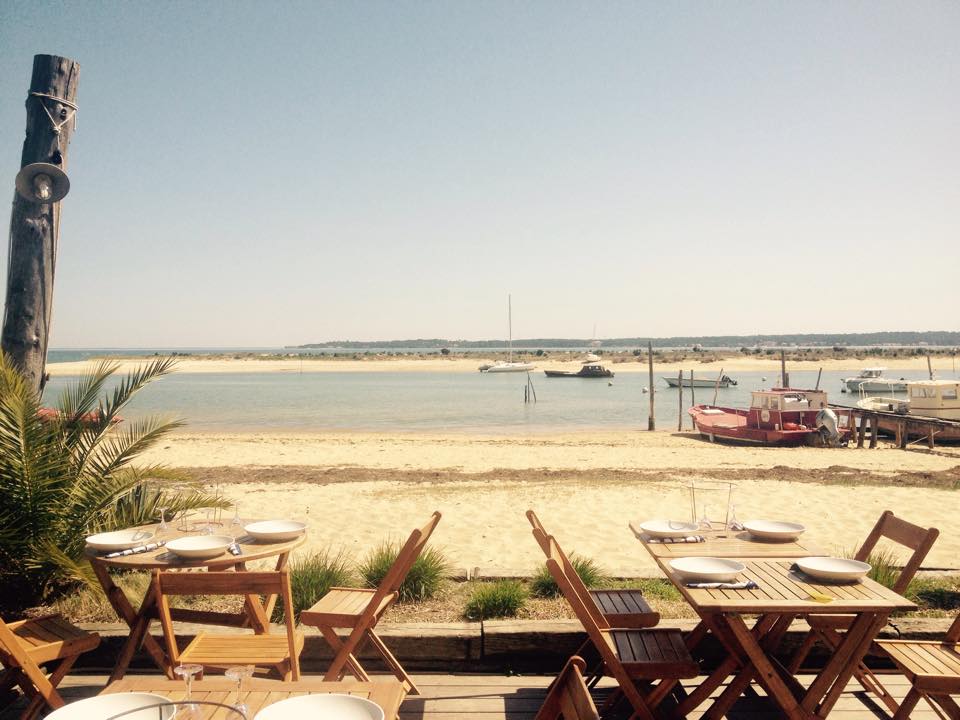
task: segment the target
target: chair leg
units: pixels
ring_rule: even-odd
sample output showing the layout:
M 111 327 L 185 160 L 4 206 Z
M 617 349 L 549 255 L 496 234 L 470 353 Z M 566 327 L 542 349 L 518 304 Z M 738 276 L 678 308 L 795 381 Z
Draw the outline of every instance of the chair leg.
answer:
M 932 696 L 927 696 L 939 705 L 951 720 L 960 720 L 960 706 L 948 695 L 930 695 Z
M 350 651 L 345 642 L 341 640 L 332 627 L 324 626 L 319 628 L 324 637 L 334 650 L 335 655 L 330 667 L 324 677 L 325 681 L 337 681 L 343 678 L 344 670 L 348 670 L 357 680 L 365 682 L 371 680 L 355 656 Z
M 804 662 L 816 643 L 817 637 L 815 631 L 811 629 L 804 638 L 800 646 L 791 658 L 787 666 L 788 671 L 792 674 L 796 675 Z
M 862 663 L 855 672 L 855 676 L 860 685 L 868 692 L 874 695 L 883 702 L 892 713 L 896 713 L 899 707 L 898 703 L 889 693 L 874 673 Z
M 387 664 L 393 671 L 397 679 L 409 686 L 408 694 L 413 695 L 419 695 L 420 693 L 417 687 L 398 661 L 388 648 L 376 634 L 371 627 L 365 633 L 374 646 L 380 653 Z
M 62 659 L 57 666 L 49 676 L 48 681 L 53 688 L 57 687 L 78 658 L 79 654 Z M 32 699 L 27 708 L 21 716 L 21 720 L 33 720 L 41 711 L 48 702 L 41 693 L 37 693 Z

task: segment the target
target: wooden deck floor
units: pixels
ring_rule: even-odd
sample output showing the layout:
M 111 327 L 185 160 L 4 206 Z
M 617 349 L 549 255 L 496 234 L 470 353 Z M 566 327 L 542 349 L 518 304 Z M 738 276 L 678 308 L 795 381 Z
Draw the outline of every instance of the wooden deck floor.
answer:
M 423 695 L 407 697 L 401 708 L 401 720 L 532 720 L 544 697 L 545 689 L 551 678 L 542 676 L 451 675 L 416 675 L 415 679 Z M 829 717 L 841 720 L 871 720 L 890 717 L 868 700 L 855 682 L 845 692 Z M 780 715 L 768 705 L 764 697 L 742 698 L 728 717 L 732 720 L 775 720 Z M 104 685 L 107 677 L 75 675 L 67 678 L 62 687 L 64 696 L 70 701 L 96 694 Z M 882 679 L 894 696 L 900 698 L 907 692 L 907 682 L 902 676 L 886 675 Z M 918 720 L 933 720 L 937 716 L 922 702 L 912 717 Z M 0 710 L 0 720 L 11 720 L 17 716 L 17 705 Z M 597 692 L 602 696 L 611 685 L 605 681 Z M 700 720 L 700 711 L 688 716 L 694 720 Z M 692 687 L 697 681 L 690 681 Z

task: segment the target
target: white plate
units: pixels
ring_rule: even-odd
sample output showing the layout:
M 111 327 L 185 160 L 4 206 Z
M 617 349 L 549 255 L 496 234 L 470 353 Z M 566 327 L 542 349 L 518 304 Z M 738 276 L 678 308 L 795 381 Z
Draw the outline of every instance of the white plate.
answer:
M 737 575 L 746 568 L 742 563 L 724 558 L 702 557 L 687 557 L 670 560 L 670 566 L 683 582 L 732 582 L 736 580 Z
M 154 531 L 146 530 L 127 529 L 118 531 L 95 534 L 86 538 L 86 542 L 88 546 L 98 551 L 114 551 L 123 550 L 146 544 L 155 536 Z
M 384 712 L 379 706 L 367 699 L 355 696 L 336 694 L 314 694 L 294 697 L 282 700 L 263 708 L 255 715 L 254 720 L 384 720 Z
M 743 528 L 753 536 L 761 539 L 780 540 L 794 540 L 804 533 L 806 529 L 804 525 L 797 523 L 767 520 L 751 520 L 743 523 Z
M 697 524 L 688 522 L 671 520 L 654 519 L 643 522 L 639 525 L 640 529 L 646 534 L 655 538 L 667 538 L 686 537 L 696 533 L 698 526 Z
M 209 559 L 221 556 L 234 541 L 234 537 L 217 535 L 202 535 L 178 538 L 167 543 L 165 547 L 169 551 L 181 557 L 191 559 Z
M 116 693 L 95 696 L 70 703 L 45 716 L 49 720 L 103 720 L 123 712 L 151 706 L 161 703 L 170 702 L 168 698 L 157 694 L 138 692 Z M 169 720 L 175 712 L 175 707 L 167 706 L 124 715 L 122 720 Z
M 872 569 L 869 564 L 851 559 L 828 557 L 809 557 L 796 560 L 796 564 L 804 574 L 817 579 L 832 581 L 848 581 L 857 580 L 865 576 Z
M 278 542 L 292 540 L 305 532 L 306 524 L 301 522 L 286 520 L 269 520 L 249 524 L 243 527 L 246 533 L 259 540 Z

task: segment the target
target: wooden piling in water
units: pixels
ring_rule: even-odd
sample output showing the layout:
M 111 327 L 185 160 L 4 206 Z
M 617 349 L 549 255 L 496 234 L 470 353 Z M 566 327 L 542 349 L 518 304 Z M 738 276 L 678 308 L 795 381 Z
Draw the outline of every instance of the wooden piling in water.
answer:
M 678 432 L 682 431 L 683 415 L 683 370 L 681 369 L 678 376 L 679 381 L 678 384 Z
M 715 383 L 715 390 L 713 398 L 713 406 L 716 406 L 718 397 L 718 392 L 721 380 L 723 376 L 723 369 L 721 366 L 720 372 Z
M 648 430 L 653 431 L 655 430 L 654 397 L 655 393 L 654 380 L 654 369 L 652 349 L 652 341 L 648 341 L 648 357 L 649 379 L 649 407 Z

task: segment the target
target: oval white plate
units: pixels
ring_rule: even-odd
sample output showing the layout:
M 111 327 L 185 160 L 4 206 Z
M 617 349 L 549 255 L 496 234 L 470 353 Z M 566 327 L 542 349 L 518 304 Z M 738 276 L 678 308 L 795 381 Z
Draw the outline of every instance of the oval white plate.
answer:
M 746 569 L 742 563 L 727 558 L 700 557 L 687 557 L 670 560 L 670 566 L 683 582 L 733 582 L 739 573 Z
M 167 698 L 157 694 L 136 692 L 100 695 L 72 702 L 46 716 L 48 720 L 103 720 L 123 712 L 171 701 Z M 169 720 L 177 708 L 168 706 L 124 715 L 122 720 Z
M 286 520 L 268 520 L 249 524 L 243 527 L 246 533 L 259 540 L 278 542 L 292 540 L 305 532 L 306 524 L 301 522 Z
M 148 543 L 155 535 L 154 531 L 129 529 L 125 530 L 95 534 L 86 538 L 86 542 L 88 546 L 98 551 L 113 551 L 124 550 Z
M 643 522 L 639 526 L 643 532 L 651 537 L 660 538 L 665 538 L 686 537 L 696 533 L 698 526 L 694 523 L 670 520 L 654 519 Z
M 166 544 L 166 549 L 180 557 L 191 559 L 209 559 L 220 556 L 234 541 L 234 537 L 217 535 L 189 536 L 175 539 Z
M 861 579 L 871 570 L 871 566 L 866 563 L 844 558 L 824 557 L 809 557 L 796 560 L 796 564 L 804 574 L 817 579 L 832 581 L 849 581 Z
M 803 524 L 779 521 L 763 520 L 751 520 L 743 523 L 743 528 L 753 536 L 761 539 L 782 540 L 795 540 L 807 530 Z
M 355 696 L 336 694 L 312 694 L 285 699 L 265 707 L 255 715 L 254 720 L 384 720 L 384 712 L 379 706 L 367 699 Z

